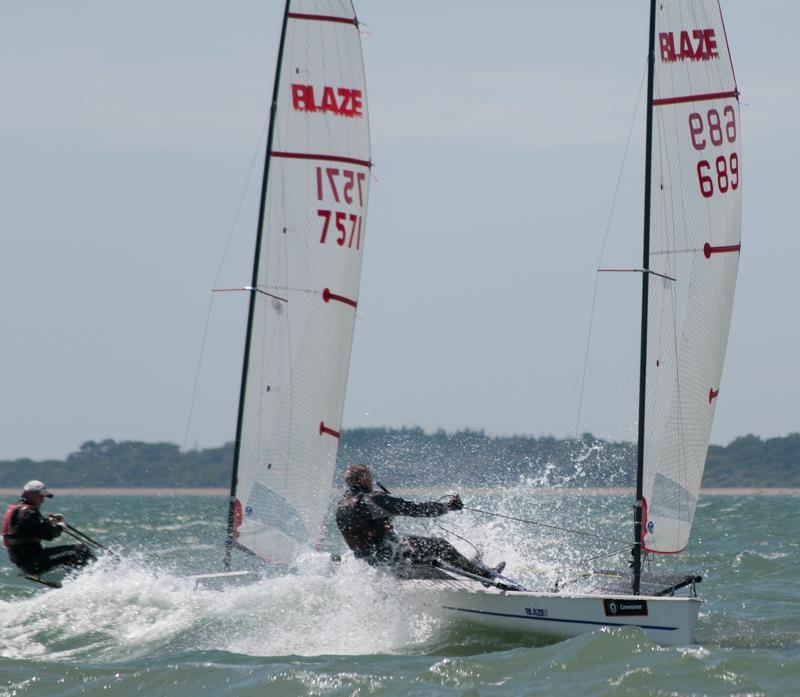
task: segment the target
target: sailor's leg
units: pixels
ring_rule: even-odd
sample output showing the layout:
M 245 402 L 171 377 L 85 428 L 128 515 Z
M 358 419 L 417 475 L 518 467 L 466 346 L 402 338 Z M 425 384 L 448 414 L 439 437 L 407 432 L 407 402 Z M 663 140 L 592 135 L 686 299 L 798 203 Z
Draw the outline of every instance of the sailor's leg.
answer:
M 87 547 L 79 544 L 80 545 L 65 545 L 46 548 L 41 555 L 36 558 L 33 565 L 36 569 L 36 573 L 44 573 L 54 568 L 61 566 L 72 568 L 79 568 L 84 566 L 96 558 Z
M 410 536 L 406 539 L 412 551 L 411 556 L 412 561 L 419 563 L 436 559 L 472 574 L 487 578 L 493 578 L 492 571 L 479 562 L 471 561 L 458 552 L 451 544 L 442 538 L 432 537 Z
M 47 567 L 47 559 L 46 550 L 35 550 L 27 553 L 19 554 L 9 549 L 9 556 L 12 562 L 26 575 L 37 576 L 43 573 L 43 568 Z

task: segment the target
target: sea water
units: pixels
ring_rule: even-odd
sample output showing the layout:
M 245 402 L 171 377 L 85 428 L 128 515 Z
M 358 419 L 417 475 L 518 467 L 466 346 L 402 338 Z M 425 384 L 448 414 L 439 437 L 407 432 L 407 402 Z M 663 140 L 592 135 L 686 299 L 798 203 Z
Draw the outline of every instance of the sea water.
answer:
M 326 553 L 309 553 L 286 573 L 268 575 L 253 585 L 220 589 L 197 589 L 187 575 L 220 571 L 228 500 L 223 496 L 62 496 L 47 501 L 45 510 L 61 510 L 74 526 L 119 553 L 120 559 L 108 556 L 55 591 L 20 579 L 5 558 L 0 564 L 0 697 L 91 695 L 247 696 L 292 695 L 587 695 L 800 695 L 800 562 L 798 558 L 797 496 L 702 496 L 689 549 L 677 558 L 658 561 L 658 569 L 703 573 L 698 593 L 705 600 L 695 634 L 696 644 L 668 649 L 649 643 L 638 629 L 602 630 L 558 643 L 477 628 L 445 618 L 404 585 L 344 555 L 338 564 Z M 447 536 L 467 555 L 479 550 L 487 562 L 507 561 L 507 573 L 538 589 L 577 578 L 588 568 L 624 568 L 631 535 L 630 496 L 544 494 L 525 488 L 492 494 L 464 493 L 467 510 L 430 521 L 397 520 L 398 529 Z M 328 549 L 342 549 L 336 530 L 329 530 Z M 244 557 L 236 557 L 238 569 L 253 564 Z

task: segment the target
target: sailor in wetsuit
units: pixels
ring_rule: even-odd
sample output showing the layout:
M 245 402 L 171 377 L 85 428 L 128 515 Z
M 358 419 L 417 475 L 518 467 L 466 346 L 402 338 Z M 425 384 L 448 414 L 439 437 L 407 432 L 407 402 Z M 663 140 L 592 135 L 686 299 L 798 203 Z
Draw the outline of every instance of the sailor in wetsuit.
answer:
M 17 503 L 9 505 L 3 518 L 2 527 L 3 544 L 7 547 L 10 560 L 26 574 L 37 576 L 59 566 L 76 568 L 84 566 L 95 558 L 89 549 L 82 544 L 66 545 L 44 548 L 41 541 L 50 541 L 61 535 L 64 528 L 64 517 L 60 514 L 49 514 L 46 519 L 39 511 L 44 499 L 54 496 L 41 481 L 33 480 L 25 484 L 20 498 Z
M 398 537 L 393 528 L 391 518 L 398 515 L 417 517 L 438 517 L 450 511 L 460 510 L 464 507 L 459 496 L 455 495 L 447 503 L 439 502 L 414 503 L 384 492 L 373 491 L 373 480 L 369 468 L 364 465 L 349 465 L 345 475 L 347 491 L 338 504 L 336 512 L 336 522 L 344 539 L 357 558 L 363 559 L 373 565 L 392 565 L 405 560 L 415 563 L 424 563 L 438 560 L 478 576 L 492 578 L 503 569 L 504 563 L 491 570 L 478 561 L 470 561 L 445 540 L 437 537 L 408 536 Z

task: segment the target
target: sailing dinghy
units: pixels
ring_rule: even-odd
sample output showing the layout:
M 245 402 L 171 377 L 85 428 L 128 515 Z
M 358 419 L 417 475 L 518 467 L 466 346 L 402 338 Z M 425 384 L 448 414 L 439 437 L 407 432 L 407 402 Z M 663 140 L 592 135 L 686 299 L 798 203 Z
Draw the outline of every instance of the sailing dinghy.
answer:
M 570 637 L 602 627 L 639 626 L 650 640 L 665 645 L 689 645 L 701 603 L 694 591 L 699 575 L 658 576 L 641 570 L 645 554 L 677 554 L 687 547 L 697 503 L 720 382 L 730 322 L 740 247 L 741 157 L 738 91 L 718 0 L 651 0 L 648 48 L 648 80 L 641 320 L 640 385 L 632 568 L 623 572 L 599 575 L 589 592 L 571 593 L 566 588 L 547 593 L 498 591 L 468 580 L 420 582 L 440 589 L 439 604 L 448 613 L 481 625 L 559 638 Z
M 233 465 L 225 565 L 229 570 L 233 549 L 242 550 L 265 561 L 283 565 L 291 563 L 301 551 L 317 547 L 324 532 L 340 434 L 366 231 L 366 217 L 371 165 L 366 87 L 358 21 L 351 0 L 286 0 L 272 101 L 251 282 L 245 345 Z M 232 577 L 236 572 L 212 576 Z

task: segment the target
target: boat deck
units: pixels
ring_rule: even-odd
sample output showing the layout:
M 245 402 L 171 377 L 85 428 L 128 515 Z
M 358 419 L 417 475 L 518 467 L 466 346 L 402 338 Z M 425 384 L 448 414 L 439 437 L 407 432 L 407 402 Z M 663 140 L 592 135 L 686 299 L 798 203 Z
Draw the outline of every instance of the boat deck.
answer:
M 631 596 L 632 576 L 629 571 L 599 570 L 583 575 L 568 583 L 558 584 L 544 591 L 555 594 L 574 593 L 585 595 L 618 596 Z M 484 585 L 471 578 L 463 577 L 453 573 L 451 568 L 447 571 L 427 565 L 419 564 L 398 565 L 392 569 L 392 575 L 402 580 L 426 582 L 432 587 L 456 590 L 487 590 Z M 695 585 L 703 580 L 701 575 L 670 574 L 643 572 L 640 579 L 640 596 L 665 597 L 672 596 L 679 590 L 687 588 L 690 597 L 696 597 Z M 524 590 L 500 588 L 508 592 L 524 592 Z

